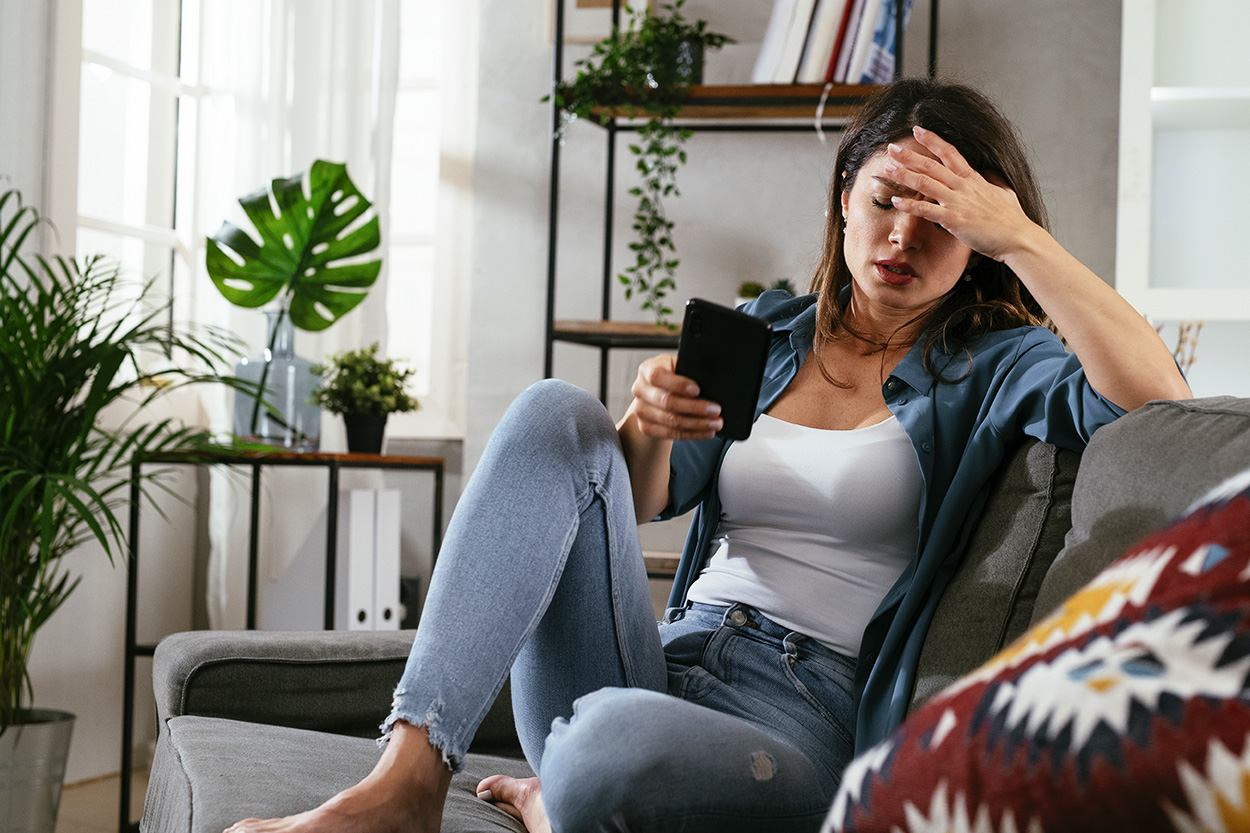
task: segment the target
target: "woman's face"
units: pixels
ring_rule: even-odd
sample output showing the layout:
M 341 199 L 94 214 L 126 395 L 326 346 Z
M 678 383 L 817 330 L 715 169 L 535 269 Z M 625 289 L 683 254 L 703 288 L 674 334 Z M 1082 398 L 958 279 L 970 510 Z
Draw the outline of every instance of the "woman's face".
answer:
M 884 147 L 863 164 L 851 189 L 841 195 L 845 228 L 843 253 L 852 276 L 852 303 L 857 314 L 901 323 L 931 308 L 956 284 L 967 267 L 972 250 L 939 226 L 895 209 L 891 202 L 893 196 L 915 196 L 913 192 L 892 181 L 886 170 L 887 152 Z M 935 159 L 932 153 L 908 136 L 895 143 Z

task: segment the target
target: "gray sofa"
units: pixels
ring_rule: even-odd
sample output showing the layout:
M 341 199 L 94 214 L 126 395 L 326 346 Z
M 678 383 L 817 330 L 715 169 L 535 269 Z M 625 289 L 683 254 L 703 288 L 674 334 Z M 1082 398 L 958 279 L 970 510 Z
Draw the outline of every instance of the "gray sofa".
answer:
M 217 832 L 242 817 L 288 814 L 312 807 L 365 775 L 377 759 L 376 727 L 389 708 L 391 692 L 406 659 L 412 633 L 343 633 L 193 632 L 173 635 L 160 643 L 153 668 L 160 734 L 140 829 L 154 833 Z M 1050 610 L 1141 537 L 1164 524 L 1223 479 L 1250 466 L 1250 400 L 1221 397 L 1177 403 L 1154 402 L 1098 432 L 1083 456 L 1030 440 L 1004 465 L 965 558 L 942 600 L 926 639 L 913 706 L 982 662 Z M 476 780 L 490 773 L 529 774 L 518 754 L 505 691 L 476 737 L 465 772 L 455 777 L 444 815 L 443 831 L 522 830 L 512 818 L 473 797 Z

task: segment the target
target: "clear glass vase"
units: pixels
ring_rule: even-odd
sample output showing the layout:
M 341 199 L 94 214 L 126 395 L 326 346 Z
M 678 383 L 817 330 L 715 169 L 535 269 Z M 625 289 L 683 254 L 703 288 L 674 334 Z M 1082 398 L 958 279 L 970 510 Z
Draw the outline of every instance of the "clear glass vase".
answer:
M 318 450 L 321 418 L 320 407 L 309 402 L 309 397 L 318 380 L 312 372 L 313 363 L 294 354 L 294 329 L 286 308 L 263 311 L 267 317 L 266 347 L 260 356 L 244 360 L 236 366 L 236 377 L 263 387 L 263 402 L 258 405 L 256 398 L 243 393 L 236 393 L 234 409 L 234 433 L 243 440 L 267 444 L 286 450 L 305 452 Z

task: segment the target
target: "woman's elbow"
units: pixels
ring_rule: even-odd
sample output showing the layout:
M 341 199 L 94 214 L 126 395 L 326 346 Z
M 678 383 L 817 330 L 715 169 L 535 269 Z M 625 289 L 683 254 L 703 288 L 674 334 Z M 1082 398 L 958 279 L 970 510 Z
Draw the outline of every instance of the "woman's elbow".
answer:
M 1173 401 L 1190 399 L 1193 395 L 1188 383 L 1180 373 L 1162 374 L 1148 385 L 1141 385 L 1129 395 L 1123 397 L 1124 401 L 1112 400 L 1117 405 L 1126 411 L 1133 411 L 1151 401 L 1164 400 L 1169 400 Z

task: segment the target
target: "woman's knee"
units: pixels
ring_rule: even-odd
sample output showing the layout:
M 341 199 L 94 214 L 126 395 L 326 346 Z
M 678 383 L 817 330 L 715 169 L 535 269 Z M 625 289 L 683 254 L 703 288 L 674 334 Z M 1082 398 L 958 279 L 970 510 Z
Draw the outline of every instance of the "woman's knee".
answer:
M 649 790 L 648 780 L 668 771 L 664 764 L 672 739 L 660 738 L 646 729 L 654 720 L 656 709 L 668 695 L 643 689 L 607 688 L 582 697 L 575 704 L 573 718 L 557 721 L 545 745 L 541 771 L 545 806 L 556 830 L 607 830 L 609 820 L 622 820 Z
M 587 448 L 606 439 L 615 445 L 617 441 L 614 421 L 602 403 L 583 389 L 562 380 L 548 379 L 533 383 L 515 399 L 501 422 L 498 431 L 519 432 L 527 439 L 548 444 L 562 440 Z

